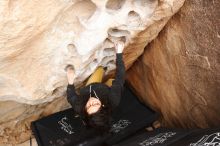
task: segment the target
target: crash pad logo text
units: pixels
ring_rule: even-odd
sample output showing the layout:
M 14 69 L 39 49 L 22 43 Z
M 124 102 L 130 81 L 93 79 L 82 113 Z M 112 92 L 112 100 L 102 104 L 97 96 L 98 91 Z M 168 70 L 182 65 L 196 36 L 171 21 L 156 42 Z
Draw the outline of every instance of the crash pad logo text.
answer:
M 58 124 L 61 125 L 61 129 L 65 131 L 65 132 L 69 134 L 73 134 L 74 133 L 73 130 L 72 126 L 69 124 L 68 125 L 68 121 L 67 117 L 63 117 L 59 122 L 58 120 Z
M 215 133 L 208 135 L 204 135 L 200 140 L 195 143 L 191 143 L 190 146 L 220 146 L 220 133 Z
M 132 123 L 128 120 L 119 120 L 119 121 L 112 125 L 111 130 L 111 132 L 117 133 L 124 129 L 129 125 Z
M 141 146 L 151 146 L 155 144 L 161 144 L 165 141 L 170 137 L 174 136 L 176 133 L 177 132 L 167 132 L 165 133 L 161 133 L 153 137 L 151 137 L 140 143 L 138 144 Z

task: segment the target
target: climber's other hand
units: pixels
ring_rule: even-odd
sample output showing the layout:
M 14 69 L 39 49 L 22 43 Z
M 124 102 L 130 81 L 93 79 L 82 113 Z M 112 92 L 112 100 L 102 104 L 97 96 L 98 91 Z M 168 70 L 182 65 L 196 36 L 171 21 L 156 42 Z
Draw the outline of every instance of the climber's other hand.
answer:
M 75 71 L 73 66 L 72 65 L 68 65 L 66 68 L 67 75 L 68 83 L 68 84 L 72 85 L 74 83 L 75 77 Z

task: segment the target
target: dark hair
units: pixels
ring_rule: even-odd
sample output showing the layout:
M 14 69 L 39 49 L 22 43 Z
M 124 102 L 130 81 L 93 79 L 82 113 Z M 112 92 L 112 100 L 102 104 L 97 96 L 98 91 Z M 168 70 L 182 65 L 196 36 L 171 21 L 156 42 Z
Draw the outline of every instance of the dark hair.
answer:
M 91 127 L 94 128 L 102 133 L 105 133 L 109 131 L 111 126 L 111 107 L 107 105 L 103 106 L 105 107 L 101 106 L 100 108 L 97 112 L 90 115 L 85 111 L 86 112 L 85 114 L 86 118 L 86 122 L 90 128 Z

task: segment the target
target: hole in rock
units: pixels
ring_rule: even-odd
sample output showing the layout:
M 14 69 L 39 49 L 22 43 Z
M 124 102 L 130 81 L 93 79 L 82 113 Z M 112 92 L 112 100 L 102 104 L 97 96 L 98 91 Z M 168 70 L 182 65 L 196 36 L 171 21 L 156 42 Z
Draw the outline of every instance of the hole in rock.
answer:
M 141 19 L 140 15 L 136 12 L 134 11 L 130 11 L 128 14 L 128 18 L 127 23 L 131 26 L 132 25 L 133 26 L 137 26 L 141 25 L 142 22 Z
M 121 41 L 126 42 L 126 37 L 125 36 L 121 37 L 119 37 L 109 36 L 109 38 L 108 36 L 109 40 L 113 41 L 111 42 Z
M 107 66 L 115 65 L 115 60 L 110 60 L 107 64 Z
M 110 48 L 114 47 L 114 45 L 112 41 L 108 38 L 107 37 L 103 43 L 103 48 Z
M 111 61 L 107 62 L 106 67 L 109 69 L 107 70 L 111 70 L 115 68 L 116 67 L 115 62 L 115 60 L 109 60 Z
M 112 48 L 105 48 L 103 51 L 103 55 L 106 56 L 113 56 L 115 54 L 115 50 L 113 46 Z
M 149 6 L 149 5 L 158 1 L 159 0 L 135 0 L 134 3 L 135 5 L 143 7 Z
M 89 64 L 89 69 L 91 70 L 95 69 L 93 68 L 96 67 L 98 63 L 98 61 L 99 60 L 95 59 Z
M 102 63 L 105 67 L 109 62 L 114 61 L 115 57 L 114 55 L 112 56 L 107 56 L 103 57 L 102 62 L 101 60 L 101 65 Z
M 74 66 L 70 64 L 68 64 L 64 69 L 66 72 L 68 67 L 69 69 L 69 67 L 74 70 Z
M 119 9 L 124 5 L 125 1 L 126 0 L 108 0 L 107 4 L 106 2 L 106 7 L 107 9 L 118 10 Z
M 69 54 L 70 52 L 72 56 L 73 55 L 77 53 L 77 50 L 74 44 L 68 44 L 67 47 Z
M 130 32 L 126 30 L 120 30 L 116 28 L 111 28 L 108 30 L 108 34 L 111 36 L 117 37 L 121 37 L 130 35 Z
M 97 8 L 95 4 L 90 0 L 82 0 L 73 5 L 72 9 L 74 9 L 74 12 L 78 12 L 74 15 L 77 15 L 78 18 L 84 19 L 88 19 L 93 15 Z
M 140 17 L 138 13 L 134 11 L 130 11 L 128 14 L 128 18 L 133 20 L 140 19 Z
M 98 62 L 97 58 L 96 60 L 95 58 L 92 63 L 95 64 L 99 63 Z
M 126 41 L 126 37 L 124 36 L 120 38 L 120 42 L 121 41 L 125 43 Z

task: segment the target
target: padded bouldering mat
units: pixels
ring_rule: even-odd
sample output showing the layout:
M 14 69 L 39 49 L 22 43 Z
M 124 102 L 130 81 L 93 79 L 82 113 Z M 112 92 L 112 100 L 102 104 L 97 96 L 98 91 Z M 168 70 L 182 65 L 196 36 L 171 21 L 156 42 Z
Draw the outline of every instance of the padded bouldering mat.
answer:
M 185 137 L 171 144 L 170 146 L 188 146 L 220 146 L 220 127 L 216 128 L 202 129 L 199 129 L 195 130 Z
M 135 135 L 128 138 L 122 142 L 118 143 L 113 146 L 220 146 L 220 128 L 206 129 L 192 129 L 188 130 L 178 129 L 172 129 L 160 128 L 150 132 L 144 130 L 140 132 L 135 134 Z
M 58 146 L 75 145 L 80 144 L 84 146 L 89 145 L 98 145 L 101 143 L 107 145 L 112 145 L 117 143 L 141 129 L 152 124 L 157 118 L 158 114 L 152 110 L 141 103 L 136 96 L 126 84 L 123 92 L 121 101 L 118 107 L 114 111 L 113 116 L 112 128 L 107 136 L 100 137 L 96 136 L 94 129 L 88 129 L 84 124 L 80 117 L 74 113 L 73 109 L 69 109 L 56 113 L 33 122 L 32 123 L 32 130 L 36 138 L 37 142 L 39 146 Z

